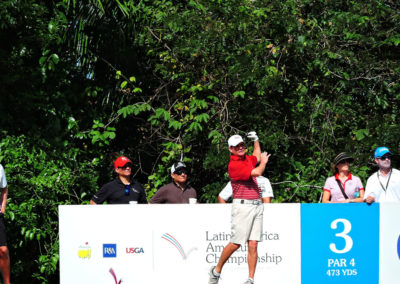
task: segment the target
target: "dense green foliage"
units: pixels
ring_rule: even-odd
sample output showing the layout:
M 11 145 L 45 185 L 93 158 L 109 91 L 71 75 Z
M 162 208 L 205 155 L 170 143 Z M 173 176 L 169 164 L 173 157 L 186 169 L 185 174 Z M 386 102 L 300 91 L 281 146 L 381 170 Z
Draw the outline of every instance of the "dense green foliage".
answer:
M 72 151 L 61 153 L 49 150 L 50 145 L 42 141 L 34 145 L 24 136 L 8 136 L 0 142 L 0 159 L 6 167 L 10 192 L 7 206 L 8 236 L 10 247 L 10 256 L 13 261 L 12 270 L 14 275 L 18 275 L 18 283 L 32 283 L 32 277 L 43 281 L 56 282 L 58 276 L 54 274 L 58 265 L 58 205 L 69 204 L 81 204 L 88 192 L 95 188 L 97 177 L 94 168 L 96 164 L 91 161 L 81 161 L 76 152 Z
M 272 180 L 276 202 L 317 202 L 325 179 L 330 173 L 330 162 L 337 153 L 346 150 L 356 158 L 351 170 L 365 181 L 373 169 L 372 152 L 376 146 L 386 145 L 396 154 L 399 150 L 400 49 L 400 6 L 394 1 L 256 0 L 197 0 L 181 1 L 159 0 L 115 1 L 62 1 L 2 0 L 0 4 L 0 29 L 2 40 L 0 48 L 0 140 L 0 161 L 5 167 L 9 182 L 8 229 L 14 283 L 58 282 L 57 204 L 85 204 L 100 186 L 111 179 L 111 163 L 117 152 L 132 157 L 135 164 L 135 178 L 144 184 L 149 198 L 163 184 L 169 181 L 168 167 L 182 156 L 192 169 L 190 178 L 202 202 L 216 202 L 217 193 L 227 181 L 228 153 L 225 140 L 234 133 L 244 134 L 253 130 L 259 134 L 262 149 L 272 153 L 265 175 Z

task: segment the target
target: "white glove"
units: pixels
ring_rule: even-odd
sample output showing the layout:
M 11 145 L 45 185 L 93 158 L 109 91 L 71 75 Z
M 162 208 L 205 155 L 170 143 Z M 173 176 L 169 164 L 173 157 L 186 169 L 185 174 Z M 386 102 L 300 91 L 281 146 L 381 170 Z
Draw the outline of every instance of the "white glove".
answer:
M 251 139 L 253 142 L 258 141 L 258 137 L 255 131 L 251 131 L 253 132 L 249 132 L 247 135 L 247 138 Z

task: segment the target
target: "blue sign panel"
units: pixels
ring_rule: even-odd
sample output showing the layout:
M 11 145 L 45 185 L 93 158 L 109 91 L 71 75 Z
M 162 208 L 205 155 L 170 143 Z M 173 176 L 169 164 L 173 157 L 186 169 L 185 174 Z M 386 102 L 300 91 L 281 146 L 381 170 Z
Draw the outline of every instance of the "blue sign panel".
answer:
M 301 204 L 301 279 L 303 284 L 328 284 L 333 283 L 348 284 L 379 284 L 379 204 L 368 205 L 364 203 L 353 203 L 349 204 Z
M 116 244 L 103 244 L 103 257 L 105 258 L 116 257 L 117 252 L 116 249 Z

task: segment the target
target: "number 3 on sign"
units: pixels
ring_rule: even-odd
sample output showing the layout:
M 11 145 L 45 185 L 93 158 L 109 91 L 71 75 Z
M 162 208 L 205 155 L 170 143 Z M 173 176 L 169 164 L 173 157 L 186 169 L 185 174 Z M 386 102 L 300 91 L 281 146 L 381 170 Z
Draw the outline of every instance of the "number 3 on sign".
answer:
M 351 249 L 353 245 L 353 241 L 351 237 L 347 234 L 351 231 L 351 223 L 346 219 L 335 219 L 331 224 L 331 228 L 333 229 L 337 229 L 337 225 L 339 222 L 344 224 L 344 229 L 341 233 L 337 233 L 335 236 L 343 238 L 345 241 L 345 246 L 342 250 L 338 250 L 335 243 L 331 243 L 329 247 L 330 247 L 331 251 L 332 251 L 339 254 L 346 253 L 351 250 Z

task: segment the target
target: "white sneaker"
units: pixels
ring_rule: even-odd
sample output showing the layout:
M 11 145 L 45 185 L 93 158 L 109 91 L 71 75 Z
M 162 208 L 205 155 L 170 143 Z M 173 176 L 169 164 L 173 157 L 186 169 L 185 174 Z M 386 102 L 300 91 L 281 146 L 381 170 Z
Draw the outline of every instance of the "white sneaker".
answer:
M 243 283 L 244 284 L 254 284 L 254 281 L 253 280 L 249 278 L 248 280 Z
M 213 272 L 213 271 L 215 268 L 215 266 L 211 267 L 211 268 L 209 272 L 209 282 L 207 283 L 212 284 L 217 284 L 219 280 L 220 276 L 215 276 Z

